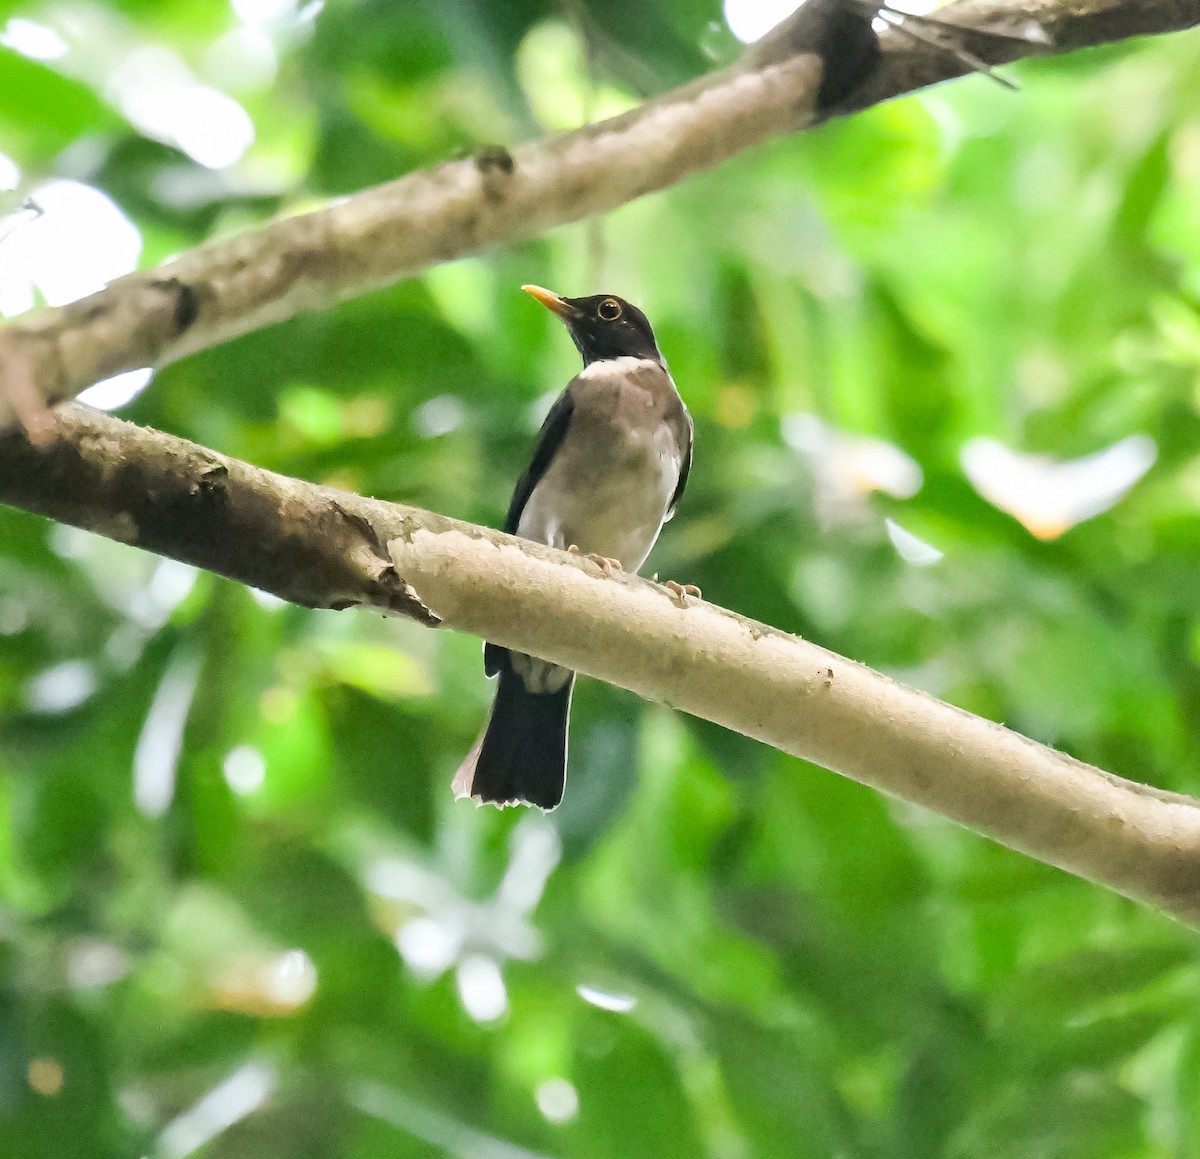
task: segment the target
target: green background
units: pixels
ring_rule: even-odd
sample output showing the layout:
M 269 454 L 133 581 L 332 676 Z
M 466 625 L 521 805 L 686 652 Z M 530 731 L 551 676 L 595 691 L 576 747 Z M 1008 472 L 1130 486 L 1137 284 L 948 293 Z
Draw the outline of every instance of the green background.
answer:
M 477 641 L 364 614 L 311 613 L 6 508 L 0 511 L 0 1156 L 22 1157 L 716 1156 L 1174 1157 L 1200 1154 L 1200 978 L 1193 935 L 1164 917 L 803 762 L 587 680 L 577 691 L 567 799 L 552 817 L 454 803 L 448 781 L 484 719 L 489 694 Z M 690 489 L 646 569 L 702 585 L 706 598 L 797 633 L 1103 767 L 1169 790 L 1200 790 L 1200 414 L 1200 43 L 1195 33 L 1010 67 L 1016 95 L 975 76 L 764 148 L 592 224 L 568 227 L 200 354 L 163 371 L 122 414 L 281 472 L 498 526 L 547 402 L 577 368 L 566 334 L 517 287 L 530 280 L 569 294 L 619 292 L 647 310 L 697 425 Z M 101 188 L 143 233 L 142 265 L 291 210 L 487 144 L 508 144 L 620 108 L 736 56 L 716 0 L 589 3 L 344 0 L 256 25 L 278 59 L 276 76 L 251 83 L 217 67 L 240 21 L 218 0 L 44 6 L 0 0 L 0 20 L 15 14 L 65 29 L 70 55 L 42 63 L 0 47 L 0 144 L 25 177 L 11 204 L 55 176 Z M 219 75 L 253 120 L 258 138 L 238 164 L 215 172 L 133 128 L 112 97 L 111 74 L 137 47 L 169 47 L 204 84 Z M 1019 452 L 1074 460 L 1137 433 L 1155 441 L 1155 466 L 1107 512 L 1048 528 L 1068 483 L 1048 475 L 1015 519 L 982 499 L 961 465 L 968 440 L 992 437 Z M 871 437 L 905 452 L 924 483 L 905 498 L 874 487 L 870 467 L 891 453 Z M 887 518 L 944 554 L 909 563 L 892 544 Z

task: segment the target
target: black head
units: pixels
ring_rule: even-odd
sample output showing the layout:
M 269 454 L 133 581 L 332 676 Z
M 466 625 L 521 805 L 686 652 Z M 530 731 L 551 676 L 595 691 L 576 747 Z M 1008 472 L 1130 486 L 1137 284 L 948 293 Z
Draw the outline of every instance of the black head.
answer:
M 565 298 L 537 286 L 528 285 L 521 287 L 553 312 L 564 322 L 586 365 L 601 360 L 628 356 L 663 361 L 647 318 L 639 309 L 620 297 L 604 294 L 578 298 Z

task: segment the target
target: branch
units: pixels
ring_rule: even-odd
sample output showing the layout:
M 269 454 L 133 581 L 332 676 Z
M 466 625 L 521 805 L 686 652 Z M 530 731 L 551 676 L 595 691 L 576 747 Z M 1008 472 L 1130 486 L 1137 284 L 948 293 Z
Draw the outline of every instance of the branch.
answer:
M 17 431 L 0 436 L 0 501 L 214 571 L 312 608 L 368 607 L 445 625 L 554 661 L 719 724 L 954 819 L 1014 849 L 1149 903 L 1200 927 L 1200 802 L 1121 779 L 882 676 L 808 642 L 709 604 L 679 605 L 661 586 L 630 576 L 605 579 L 592 564 L 571 555 L 421 510 L 373 500 L 273 474 L 162 433 L 73 405 L 55 413 L 55 437 L 39 446 Z
M 855 67 L 846 60 L 846 21 L 869 19 L 851 0 L 811 0 L 733 64 L 609 120 L 507 150 L 494 148 L 403 177 L 303 215 L 281 218 L 220 243 L 204 245 L 155 270 L 135 273 L 76 303 L 39 312 L 0 331 L 0 430 L 13 420 L 9 386 L 18 366 L 48 404 L 70 398 L 102 377 L 146 366 L 161 366 L 234 337 L 409 277 L 428 267 L 606 211 L 702 171 L 768 139 L 810 127 L 829 111 L 831 73 Z M 992 64 L 1151 33 L 1176 31 L 1200 23 L 1200 0 L 1018 0 L 1008 5 L 965 0 L 939 12 L 939 18 L 961 29 L 954 38 L 977 59 Z M 838 111 L 861 107 L 968 72 L 958 58 L 893 28 L 881 33 L 882 62 Z
M 1200 0 L 990 0 L 961 0 L 935 12 L 938 21 L 958 31 L 952 42 L 991 67 L 1032 56 L 1062 54 L 1137 37 L 1182 31 L 1200 24 Z M 883 35 L 884 65 L 847 103 L 846 111 L 860 109 L 973 71 L 967 64 L 926 44 L 913 43 L 902 30 L 889 29 Z

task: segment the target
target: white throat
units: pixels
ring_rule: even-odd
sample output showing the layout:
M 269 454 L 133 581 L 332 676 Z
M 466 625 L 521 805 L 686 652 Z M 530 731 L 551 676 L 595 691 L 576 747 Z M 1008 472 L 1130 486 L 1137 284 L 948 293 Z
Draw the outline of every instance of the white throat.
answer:
M 652 359 L 632 356 L 621 356 L 616 358 L 599 360 L 590 363 L 579 372 L 579 378 L 590 379 L 631 374 L 639 371 L 659 367 L 659 363 Z

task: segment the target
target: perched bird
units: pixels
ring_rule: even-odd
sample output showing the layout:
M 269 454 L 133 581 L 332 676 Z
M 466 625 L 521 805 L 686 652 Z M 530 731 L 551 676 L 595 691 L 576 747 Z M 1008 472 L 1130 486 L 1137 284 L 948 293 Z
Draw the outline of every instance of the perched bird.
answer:
M 585 364 L 552 407 L 540 431 L 531 464 L 515 488 L 503 529 L 510 534 L 593 557 L 606 570 L 638 571 L 684 491 L 692 456 L 693 426 L 643 312 L 614 294 L 567 299 L 535 285 L 521 287 L 563 321 Z M 484 650 L 486 674 L 500 679 L 487 727 L 453 779 L 454 793 L 501 805 L 527 803 L 549 810 L 560 804 L 565 786 L 568 720 L 575 672 L 489 643 Z

